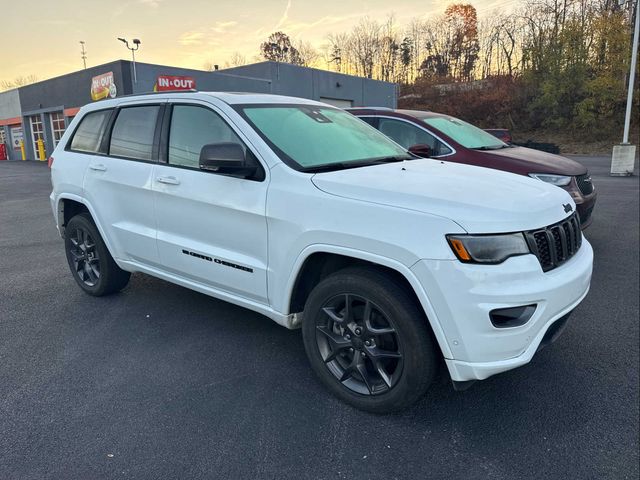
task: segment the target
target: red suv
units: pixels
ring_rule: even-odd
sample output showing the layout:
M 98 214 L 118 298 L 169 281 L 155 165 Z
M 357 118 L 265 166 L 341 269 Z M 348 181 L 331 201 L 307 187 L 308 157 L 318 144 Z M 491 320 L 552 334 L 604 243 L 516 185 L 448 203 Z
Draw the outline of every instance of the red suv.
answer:
M 395 110 L 382 108 L 353 108 L 348 110 L 386 135 L 402 146 L 416 155 L 501 170 L 532 177 L 558 186 L 566 190 L 575 201 L 583 229 L 590 225 L 592 220 L 591 216 L 597 196 L 590 176 L 586 168 L 581 164 L 565 157 L 523 147 L 509 145 L 481 129 L 454 117 L 427 111 L 403 110 Z

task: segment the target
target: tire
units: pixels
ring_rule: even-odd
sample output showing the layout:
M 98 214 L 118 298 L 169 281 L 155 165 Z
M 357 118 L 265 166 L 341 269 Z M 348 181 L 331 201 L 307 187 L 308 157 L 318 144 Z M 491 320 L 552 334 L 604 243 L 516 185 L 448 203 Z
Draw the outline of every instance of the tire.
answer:
M 68 264 L 74 278 L 80 287 L 87 293 L 94 296 L 104 296 L 120 291 L 126 286 L 130 278 L 130 273 L 119 268 L 111 256 L 92 219 L 88 213 L 82 213 L 73 217 L 68 223 L 65 229 L 65 248 Z
M 302 329 L 304 346 L 312 368 L 324 385 L 337 397 L 359 409 L 376 413 L 389 413 L 406 408 L 423 396 L 434 379 L 438 364 L 437 349 L 424 313 L 409 293 L 391 276 L 375 268 L 355 267 L 341 270 L 322 280 L 311 292 L 305 306 Z M 350 306 L 347 314 L 347 302 Z

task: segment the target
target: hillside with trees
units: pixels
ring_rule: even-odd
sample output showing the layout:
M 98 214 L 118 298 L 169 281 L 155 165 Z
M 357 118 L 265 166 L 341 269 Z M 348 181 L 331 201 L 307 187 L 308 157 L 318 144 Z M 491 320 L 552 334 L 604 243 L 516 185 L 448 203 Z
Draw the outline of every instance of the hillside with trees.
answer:
M 364 17 L 350 31 L 330 34 L 322 51 L 314 51 L 306 43 L 306 57 L 314 59 L 315 64 L 339 72 L 399 83 L 399 107 L 434 110 L 458 116 L 484 127 L 510 128 L 517 135 L 533 135 L 559 140 L 618 142 L 623 123 L 632 39 L 632 9 L 613 0 L 529 0 L 514 11 L 490 14 L 481 19 L 472 4 L 455 3 L 448 6 L 442 14 L 424 20 L 416 19 L 405 25 L 398 25 L 393 16 L 383 23 Z M 285 33 L 277 32 L 262 45 L 262 57 L 308 65 Z M 639 96 L 636 88 L 633 121 L 637 133 Z

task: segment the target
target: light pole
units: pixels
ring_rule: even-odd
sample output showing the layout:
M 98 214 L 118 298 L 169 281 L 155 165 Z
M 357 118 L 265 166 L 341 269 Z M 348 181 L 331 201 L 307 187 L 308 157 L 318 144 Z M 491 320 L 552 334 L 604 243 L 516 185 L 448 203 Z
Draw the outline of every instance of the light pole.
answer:
M 640 18 L 638 4 L 640 0 L 636 0 L 635 4 L 635 17 L 630 70 L 624 128 L 622 144 L 616 145 L 613 148 L 612 161 L 610 174 L 615 176 L 632 175 L 634 171 L 636 146 L 629 143 L 629 134 L 633 95 L 633 91 L 635 80 L 635 73 L 637 62 L 640 24 Z M 634 10 L 633 7 L 631 10 L 633 15 Z
M 635 79 L 635 73 L 637 61 L 640 23 L 640 18 L 638 8 L 638 0 L 636 0 L 635 17 L 635 23 L 633 39 L 632 53 L 627 100 L 623 141 L 624 144 L 628 144 L 631 113 L 633 94 L 633 90 Z
M 132 42 L 133 43 L 135 47 L 130 47 L 128 42 L 125 38 L 118 37 L 117 39 L 125 44 L 126 48 L 132 51 L 133 68 L 134 82 L 135 83 L 137 83 L 137 79 L 135 59 L 135 51 L 137 51 L 141 42 L 139 39 L 133 39 Z
M 86 57 L 87 59 L 85 48 L 85 42 L 83 41 L 79 41 L 79 42 L 81 45 L 81 57 L 83 61 L 84 69 L 86 69 Z

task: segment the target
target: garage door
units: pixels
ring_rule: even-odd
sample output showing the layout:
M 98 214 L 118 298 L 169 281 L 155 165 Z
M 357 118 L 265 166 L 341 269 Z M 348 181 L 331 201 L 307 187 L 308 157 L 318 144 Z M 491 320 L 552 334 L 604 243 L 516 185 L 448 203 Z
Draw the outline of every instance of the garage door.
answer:
M 333 99 L 333 98 L 320 97 L 320 101 L 339 108 L 350 108 L 353 106 L 353 102 L 350 100 Z

